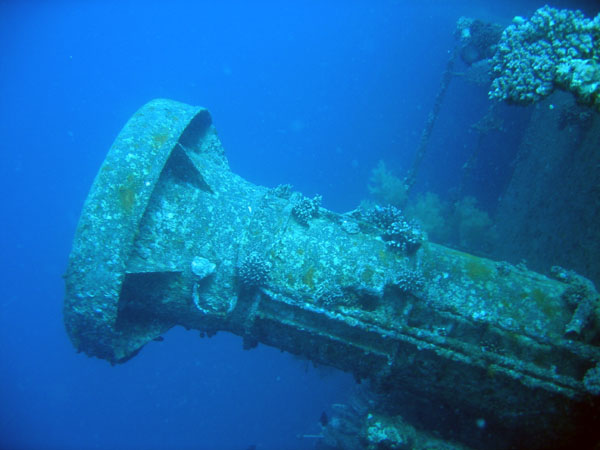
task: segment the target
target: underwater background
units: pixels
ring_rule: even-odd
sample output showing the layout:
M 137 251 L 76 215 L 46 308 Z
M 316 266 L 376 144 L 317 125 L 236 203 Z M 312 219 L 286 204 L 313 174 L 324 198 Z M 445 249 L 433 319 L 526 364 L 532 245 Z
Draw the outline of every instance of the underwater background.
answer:
M 129 363 L 116 366 L 75 352 L 65 333 L 62 319 L 63 275 L 82 204 L 110 145 L 130 116 L 150 99 L 162 97 L 209 108 L 233 171 L 251 182 L 271 187 L 288 182 L 307 196 L 322 195 L 324 207 L 339 212 L 355 209 L 363 200 L 385 201 L 381 188 L 409 170 L 455 41 L 456 20 L 463 15 L 506 26 L 515 15 L 528 17 L 543 4 L 535 1 L 427 1 L 226 2 L 0 1 L 0 99 L 2 223 L 0 303 L 0 448 L 13 449 L 150 449 L 157 448 L 242 449 L 312 449 L 320 429 L 319 419 L 332 403 L 343 402 L 355 383 L 353 377 L 262 345 L 243 352 L 241 338 L 223 333 L 206 340 L 177 327 L 166 334 L 164 342 L 151 343 Z M 518 125 L 528 113 L 523 109 L 506 107 L 502 117 L 514 133 L 491 142 L 475 173 L 464 182 L 461 170 L 477 145 L 478 135 L 470 128 L 488 107 L 487 89 L 470 85 L 458 77 L 448 90 L 415 185 L 415 194 L 436 193 L 438 202 L 449 201 L 459 184 L 464 202 L 463 213 L 479 219 L 478 225 L 465 225 L 454 238 L 437 229 L 429 236 L 476 253 L 487 254 L 481 227 L 488 227 L 511 170 L 522 130 Z M 590 18 L 600 11 L 597 2 L 557 1 L 550 5 L 559 8 L 579 8 Z

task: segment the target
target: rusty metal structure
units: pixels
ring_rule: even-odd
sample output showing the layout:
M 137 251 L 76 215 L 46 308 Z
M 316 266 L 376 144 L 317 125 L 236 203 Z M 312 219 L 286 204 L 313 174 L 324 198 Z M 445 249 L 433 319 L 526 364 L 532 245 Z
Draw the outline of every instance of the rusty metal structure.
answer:
M 232 173 L 207 110 L 160 98 L 145 105 L 129 120 L 113 144 L 95 180 L 82 211 L 66 273 L 65 326 L 76 349 L 114 364 L 128 361 L 147 344 L 177 325 L 209 334 L 222 330 L 242 336 L 247 349 L 261 342 L 352 373 L 359 380 L 367 380 L 380 397 L 376 417 L 402 417 L 415 428 L 468 446 L 492 448 L 544 448 L 550 443 L 565 447 L 574 443 L 589 443 L 589 432 L 599 425 L 600 362 L 598 296 L 592 284 L 566 270 L 558 269 L 553 279 L 521 267 L 478 257 L 425 241 L 412 253 L 391 247 L 382 237 L 381 231 L 356 213 L 338 214 L 313 204 L 315 210 L 301 218 L 297 208 L 308 200 L 287 186 L 268 188 L 255 185 Z M 356 436 L 357 448 L 412 448 L 402 443 L 370 433 L 367 421 L 362 435 Z M 436 411 L 440 419 L 433 429 L 418 411 Z M 485 430 L 472 425 L 484 421 Z M 389 447 L 368 447 L 379 442 Z

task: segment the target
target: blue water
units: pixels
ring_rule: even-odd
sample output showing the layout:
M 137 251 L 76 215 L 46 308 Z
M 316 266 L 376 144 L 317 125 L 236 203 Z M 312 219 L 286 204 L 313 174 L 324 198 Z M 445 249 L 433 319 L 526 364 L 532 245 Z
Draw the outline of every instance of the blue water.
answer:
M 99 449 L 193 448 L 200 449 L 310 449 L 315 443 L 302 435 L 319 433 L 318 417 L 334 402 L 341 402 L 354 383 L 350 375 L 320 368 L 266 346 L 243 352 L 240 338 L 222 333 L 208 340 L 178 328 L 168 333 L 164 342 L 151 343 L 132 361 L 116 367 L 74 352 L 62 325 L 63 273 L 82 203 L 102 161 L 117 133 L 134 111 L 152 98 L 165 97 L 209 108 L 233 170 L 253 182 L 270 186 L 288 182 L 307 195 L 322 194 L 323 206 L 340 212 L 352 209 L 366 196 L 370 170 L 382 158 L 400 173 L 410 165 L 451 49 L 456 19 L 463 15 L 507 24 L 514 15 L 528 16 L 543 3 L 530 1 L 494 2 L 432 1 L 384 1 L 266 2 L 0 1 L 0 185 L 2 194 L 0 312 L 0 448 Z M 456 82 L 444 107 L 433 143 L 446 142 L 438 164 L 428 164 L 419 181 L 421 188 L 442 191 L 455 183 L 473 137 L 464 133 L 473 118 L 460 115 L 467 87 Z M 596 3 L 560 1 L 552 6 L 582 8 L 592 16 Z M 486 197 L 492 200 L 497 193 L 492 189 Z

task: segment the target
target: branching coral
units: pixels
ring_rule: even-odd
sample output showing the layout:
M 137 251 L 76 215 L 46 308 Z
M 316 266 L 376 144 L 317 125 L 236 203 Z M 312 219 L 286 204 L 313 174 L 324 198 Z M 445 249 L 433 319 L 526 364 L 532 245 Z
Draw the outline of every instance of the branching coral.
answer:
M 379 228 L 383 231 L 382 237 L 388 246 L 409 253 L 414 253 L 421 245 L 426 238 L 425 233 L 415 224 L 408 223 L 400 210 L 391 205 L 385 207 L 377 206 L 369 210 L 363 212 L 364 218 Z
M 252 252 L 245 257 L 238 268 L 238 277 L 240 282 L 243 287 L 248 289 L 257 288 L 266 284 L 269 279 L 269 274 L 271 266 L 263 257 L 256 252 Z
M 597 322 L 600 305 L 600 297 L 597 292 L 593 283 L 586 278 L 570 270 L 567 270 L 559 266 L 553 266 L 550 273 L 557 279 L 569 284 L 562 297 L 575 309 L 571 321 L 566 325 L 565 334 L 578 337 L 590 322 Z
M 292 214 L 294 217 L 301 225 L 308 226 L 309 220 L 317 215 L 321 204 L 322 198 L 320 195 L 316 195 L 313 199 L 309 199 L 304 197 L 295 203 L 292 209 Z

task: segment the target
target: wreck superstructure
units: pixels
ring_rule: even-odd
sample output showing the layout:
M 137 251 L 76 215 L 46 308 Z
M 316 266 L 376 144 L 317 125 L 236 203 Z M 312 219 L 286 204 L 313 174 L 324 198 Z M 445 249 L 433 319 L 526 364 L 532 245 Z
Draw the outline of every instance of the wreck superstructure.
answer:
M 598 420 L 597 396 L 600 392 L 598 295 L 592 284 L 565 269 L 557 269 L 553 279 L 521 267 L 485 259 L 425 241 L 411 251 L 390 245 L 380 229 L 356 213 L 336 214 L 284 186 L 271 189 L 255 185 L 232 173 L 207 110 L 160 98 L 142 107 L 128 122 L 112 146 L 94 182 L 80 218 L 66 275 L 65 325 L 76 349 L 116 364 L 127 361 L 145 345 L 177 325 L 209 334 L 223 330 L 242 336 L 248 349 L 260 342 L 354 374 L 357 379 L 369 379 L 374 389 L 388 397 L 387 413 L 403 415 L 419 429 L 418 409 L 440 409 L 441 419 L 437 433 L 476 446 L 471 425 L 484 417 L 488 432 L 481 442 L 512 445 L 505 432 L 515 433 L 530 449 L 548 442 L 562 444 L 578 438 Z

